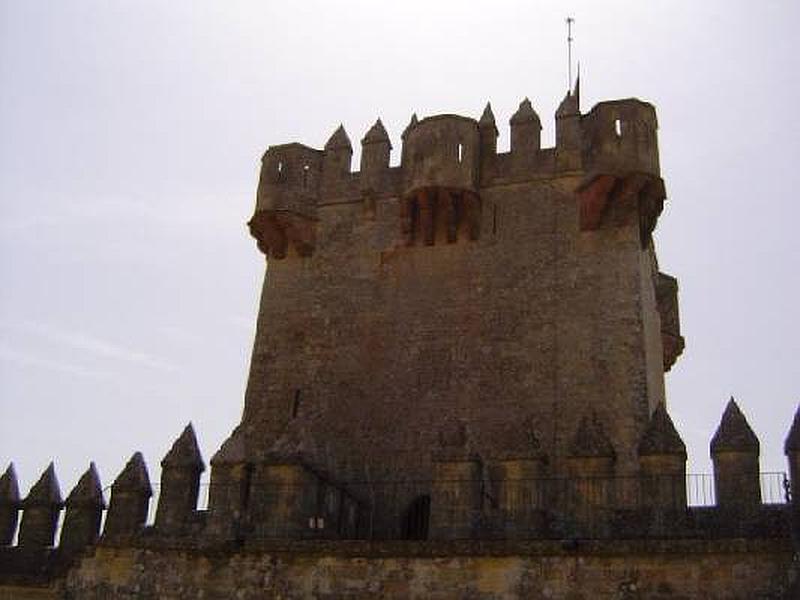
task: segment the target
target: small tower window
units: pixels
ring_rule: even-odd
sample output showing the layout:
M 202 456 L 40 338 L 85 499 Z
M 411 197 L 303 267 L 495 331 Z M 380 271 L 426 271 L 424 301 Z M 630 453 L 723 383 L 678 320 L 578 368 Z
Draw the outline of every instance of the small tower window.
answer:
M 431 499 L 429 495 L 422 495 L 414 499 L 410 504 L 404 513 L 401 525 L 402 527 L 402 538 L 406 540 L 424 540 L 428 538 Z
M 616 119 L 614 124 L 615 132 L 615 133 L 617 137 L 621 137 L 622 133 L 621 119 Z
M 308 188 L 309 176 L 310 168 L 308 164 L 303 165 L 303 188 L 306 189 Z
M 295 390 L 293 399 L 291 407 L 291 418 L 294 419 L 298 417 L 300 407 L 301 397 L 301 393 L 300 389 Z
M 463 159 L 463 146 L 460 142 L 457 147 L 457 154 L 458 162 L 461 163 Z

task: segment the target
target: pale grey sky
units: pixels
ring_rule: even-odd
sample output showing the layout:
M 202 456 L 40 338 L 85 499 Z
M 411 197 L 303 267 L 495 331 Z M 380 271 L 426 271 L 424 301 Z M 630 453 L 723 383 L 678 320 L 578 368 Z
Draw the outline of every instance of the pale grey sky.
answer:
M 155 480 L 161 458 L 189 419 L 194 422 L 206 460 L 239 421 L 264 263 L 244 225 L 252 210 L 260 156 L 266 146 L 295 140 L 320 147 L 341 121 L 355 142 L 380 115 L 395 145 L 392 162 L 399 162 L 400 134 L 412 113 L 456 112 L 477 117 L 490 99 L 499 122 L 501 150 L 508 147 L 507 122 L 522 97 L 529 96 L 543 120 L 545 145 L 553 144 L 553 114 L 566 89 L 565 16 L 575 16 L 575 56 L 581 60 L 583 111 L 602 100 L 635 96 L 657 105 L 663 177 L 670 197 L 656 233 L 662 269 L 678 277 L 686 351 L 667 378 L 669 408 L 690 450 L 691 471 L 709 472 L 708 443 L 729 396 L 733 393 L 762 441 L 762 471 L 785 470 L 782 443 L 800 396 L 798 248 L 800 127 L 797 120 L 800 5 L 796 2 L 693 1 L 603 2 L 335 1 L 275 2 L 210 1 L 0 0 L 0 464 L 15 460 L 24 493 L 53 458 L 65 494 L 92 459 L 109 485 L 133 451 L 143 451 Z

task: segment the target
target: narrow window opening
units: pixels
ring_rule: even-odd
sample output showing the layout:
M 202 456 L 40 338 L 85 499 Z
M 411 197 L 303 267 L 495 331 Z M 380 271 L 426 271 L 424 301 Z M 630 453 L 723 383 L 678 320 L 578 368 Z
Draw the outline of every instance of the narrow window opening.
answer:
M 281 161 L 279 161 L 277 167 L 278 174 L 279 172 L 280 174 L 283 170 L 283 162 Z
M 495 235 L 497 234 L 497 206 L 493 204 L 492 209 L 492 234 Z
M 308 185 L 309 175 L 310 168 L 308 164 L 303 165 L 303 189 L 307 189 Z
M 614 125 L 615 129 L 615 133 L 617 137 L 621 137 L 622 134 L 621 121 L 620 119 L 616 119 Z
M 292 400 L 291 418 L 294 419 L 298 417 L 300 407 L 301 397 L 301 392 L 298 388 L 294 393 L 293 402 Z
M 403 539 L 410 540 L 424 540 L 428 538 L 430 510 L 430 495 L 421 495 L 412 501 L 403 515 L 402 530 Z
M 460 142 L 457 147 L 457 152 L 458 162 L 461 163 L 463 159 L 463 146 Z
M 245 465 L 242 479 L 240 483 L 240 505 L 243 513 L 248 507 L 250 502 L 252 482 L 253 465 L 249 463 Z

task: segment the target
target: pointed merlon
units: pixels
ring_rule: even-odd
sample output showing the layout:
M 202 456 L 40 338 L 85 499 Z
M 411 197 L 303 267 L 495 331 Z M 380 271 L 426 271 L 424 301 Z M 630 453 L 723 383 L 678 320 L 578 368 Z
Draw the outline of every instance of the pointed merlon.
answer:
M 541 444 L 535 432 L 532 420 L 528 418 L 507 423 L 497 437 L 497 444 L 495 448 L 497 458 L 503 460 L 510 460 L 522 458 L 527 459 L 545 459 Z
M 760 448 L 759 440 L 732 396 L 727 405 L 718 428 L 710 443 L 710 448 L 712 456 L 719 452 L 730 451 L 749 452 L 758 453 Z
M 103 497 L 101 482 L 94 462 L 91 462 L 88 469 L 81 477 L 76 485 L 70 493 L 66 501 L 67 507 L 78 506 L 88 506 L 105 508 L 106 504 Z
M 484 129 L 493 129 L 496 136 L 498 133 L 495 117 L 492 110 L 490 102 L 488 102 L 478 122 L 479 128 Z
M 455 419 L 447 422 L 442 426 L 439 432 L 439 443 L 442 447 L 457 448 L 462 448 L 468 445 L 470 438 L 470 434 L 469 429 L 465 422 L 459 419 Z
M 540 120 L 538 114 L 535 112 L 529 99 L 526 97 L 520 104 L 518 109 L 512 116 L 510 120 L 511 125 L 533 122 L 540 124 Z
M 115 489 L 130 491 L 136 491 L 144 493 L 149 498 L 152 494 L 152 489 L 146 465 L 141 452 L 135 452 L 122 471 L 112 485 L 112 494 Z
M 391 150 L 391 143 L 387 132 L 380 118 L 379 118 L 371 128 L 367 132 L 362 140 L 362 145 L 377 143 L 388 143 Z
M 165 468 L 171 467 L 182 468 L 190 467 L 195 468 L 202 472 L 205 468 L 192 424 L 189 423 L 175 442 L 170 450 L 162 461 L 161 466 Z
M 326 151 L 346 149 L 352 151 L 352 145 L 343 125 L 341 123 L 326 143 L 324 148 Z
M 13 462 L 11 462 L 1 477 L 0 475 L 0 504 L 18 504 L 20 500 L 18 481 Z
M 656 408 L 652 415 L 647 428 L 640 442 L 638 449 L 640 456 L 665 455 L 675 455 L 686 456 L 686 447 L 666 410 L 665 406 L 662 401 Z
M 63 501 L 53 462 L 52 461 L 31 489 L 27 496 L 22 502 L 23 508 L 34 506 L 59 506 L 63 504 Z
M 416 113 L 413 113 L 411 117 L 410 121 L 403 132 L 402 137 L 405 138 L 408 133 L 418 125 L 418 119 Z
M 569 449 L 571 457 L 615 457 L 615 451 L 601 424 L 595 415 L 590 419 L 584 415 L 581 421 L 576 432 Z
M 244 437 L 243 433 L 238 427 L 223 444 L 210 461 L 212 465 L 237 464 L 245 462 L 246 458 Z
M 580 115 L 579 102 L 577 94 L 579 89 L 576 86 L 576 94 L 569 92 L 567 94 L 560 104 L 556 112 L 556 118 Z
M 784 447 L 784 451 L 786 455 L 800 452 L 800 404 L 795 413 L 792 425 L 785 441 Z

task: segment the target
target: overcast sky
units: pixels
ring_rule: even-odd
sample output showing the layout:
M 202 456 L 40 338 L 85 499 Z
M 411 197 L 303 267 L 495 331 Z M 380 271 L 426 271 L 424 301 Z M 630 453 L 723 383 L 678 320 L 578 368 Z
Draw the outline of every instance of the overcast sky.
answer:
M 656 234 L 661 268 L 679 278 L 682 325 L 688 348 L 667 377 L 668 406 L 689 448 L 691 471 L 709 472 L 708 445 L 728 398 L 734 394 L 761 440 L 763 471 L 785 471 L 782 443 L 800 397 L 798 247 L 800 167 L 798 2 L 670 1 L 595 2 L 471 1 L 253 2 L 221 1 L 0 0 L 0 463 L 15 462 L 24 494 L 52 458 L 66 495 L 90 460 L 96 461 L 104 484 L 110 484 L 133 451 L 142 450 L 156 480 L 159 461 L 186 423 L 193 420 L 207 460 L 240 419 L 264 261 L 244 227 L 252 211 L 260 157 L 267 145 L 296 141 L 320 147 L 341 121 L 356 144 L 379 115 L 395 144 L 391 163 L 399 162 L 400 134 L 412 114 L 455 112 L 476 117 L 491 99 L 505 151 L 509 142 L 507 120 L 527 95 L 542 118 L 544 145 L 554 143 L 553 114 L 567 87 L 565 16 L 576 17 L 574 55 L 581 60 L 583 111 L 602 100 L 636 96 L 657 106 L 662 170 L 669 198 Z

